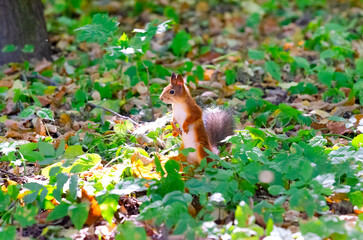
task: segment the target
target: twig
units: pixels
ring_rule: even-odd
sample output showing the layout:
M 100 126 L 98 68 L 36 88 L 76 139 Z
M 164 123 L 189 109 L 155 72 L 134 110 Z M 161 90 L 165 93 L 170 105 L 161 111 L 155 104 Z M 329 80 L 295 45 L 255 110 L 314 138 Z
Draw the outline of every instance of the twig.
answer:
M 1 169 L 0 168 L 0 172 L 5 175 L 9 177 L 11 179 L 19 183 L 21 183 L 27 180 L 23 177 L 18 176 L 15 174 L 5 170 Z
M 26 76 L 27 78 L 32 79 L 40 79 L 52 86 L 57 86 L 58 84 L 51 79 L 47 77 L 41 75 L 37 73 L 38 74 L 29 75 L 31 76 Z
M 0 173 L 1 171 L 2 173 L 15 178 L 20 178 L 18 176 L 12 173 L 2 169 L 0 169 Z
M 94 108 L 100 108 L 111 113 L 120 118 L 128 120 L 134 124 L 134 125 L 138 126 L 141 124 L 139 124 L 133 120 L 129 117 L 121 115 L 118 113 L 110 109 L 100 106 L 96 105 L 92 103 L 88 103 L 86 104 Z
M 325 137 L 326 135 L 327 137 L 330 136 L 334 136 L 344 138 L 351 141 L 353 139 L 344 135 L 338 134 L 323 134 L 321 135 Z

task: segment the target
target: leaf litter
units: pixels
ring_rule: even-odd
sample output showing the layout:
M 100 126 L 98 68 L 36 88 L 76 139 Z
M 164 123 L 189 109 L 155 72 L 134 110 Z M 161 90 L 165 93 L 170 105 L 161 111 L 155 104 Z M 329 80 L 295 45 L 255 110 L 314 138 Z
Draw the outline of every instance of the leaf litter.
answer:
M 23 207 L 33 204 L 48 210 L 38 213 L 37 223 L 31 227 L 17 227 L 17 235 L 45 238 L 58 236 L 80 239 L 102 236 L 106 239 L 130 231 L 141 234 L 140 226 L 146 230 L 146 235 L 156 240 L 174 233 L 184 233 L 188 236 L 205 222 L 188 216 L 207 216 L 217 226 L 201 232 L 199 236 L 219 238 L 223 235 L 215 229 L 223 229 L 230 237 L 265 236 L 287 238 L 296 232 L 305 236 L 330 237 L 335 234 L 354 236 L 358 230 L 347 232 L 344 222 L 351 227 L 362 222 L 361 162 L 362 156 L 362 95 L 360 79 L 362 72 L 358 67 L 362 57 L 359 39 L 354 41 L 354 11 L 361 12 L 361 5 L 339 11 L 339 6 L 329 5 L 327 10 L 318 5 L 299 5 L 297 0 L 286 9 L 271 1 L 261 4 L 252 2 L 214 4 L 203 0 L 195 6 L 187 2 L 161 3 L 163 14 L 153 5 L 142 7 L 138 18 L 114 7 L 119 3 L 113 1 L 102 7 L 93 4 L 81 10 L 86 15 L 90 9 L 105 9 L 122 19 L 118 28 L 112 28 L 114 21 L 107 17 L 94 19 L 94 23 L 109 25 L 107 33 L 110 38 L 116 29 L 129 33 L 134 29 L 146 29 L 146 24 L 157 18 L 166 19 L 172 18 L 174 22 L 171 29 L 153 37 L 144 59 L 131 56 L 137 54 L 139 48 L 125 48 L 121 53 L 130 57 L 119 57 L 116 69 L 103 65 L 100 60 L 107 55 L 104 46 L 109 40 L 103 35 L 99 44 L 75 41 L 75 33 L 61 34 L 60 28 L 51 33 L 50 40 L 55 47 L 53 63 L 45 60 L 37 62 L 31 69 L 43 77 L 30 78 L 28 66 L 13 64 L 3 69 L 0 81 L 1 106 L 0 131 L 1 156 L 2 196 Z M 158 96 L 171 71 L 178 71 L 184 74 L 198 103 L 204 106 L 211 104 L 228 106 L 235 111 L 239 131 L 231 142 L 236 145 L 230 154 L 224 152 L 224 165 L 197 173 L 194 178 L 184 180 L 190 195 L 178 195 L 173 191 L 184 185 L 180 177 L 173 175 L 177 168 L 166 165 L 168 154 L 177 151 L 180 140 L 171 137 L 170 116 L 165 117 L 168 108 L 155 100 L 153 105 L 156 122 L 143 122 L 151 118 L 150 100 Z M 328 17 L 336 11 L 353 24 L 350 28 L 341 23 L 336 29 L 335 37 L 329 37 L 329 20 L 319 17 L 316 11 L 322 9 Z M 14 188 L 25 191 L 24 183 L 36 181 L 48 190 L 39 191 L 36 200 L 27 202 Z M 66 199 L 71 199 L 72 208 L 65 208 L 69 214 L 50 222 L 40 213 L 51 212 Z M 123 118 L 106 114 L 102 108 L 86 108 L 87 101 L 128 117 Z M 332 221 L 325 216 L 339 216 L 340 232 L 328 229 Z M 83 223 L 72 219 L 72 214 L 79 214 L 88 211 L 86 222 L 89 227 L 82 228 Z M 47 3 L 47 20 L 60 24 L 54 14 L 54 5 Z M 42 161 L 47 161 L 48 177 L 37 179 L 43 166 Z M 94 31 L 91 25 L 83 24 L 71 29 Z M 138 1 L 124 8 L 137 12 Z M 217 193 L 224 205 L 212 205 Z M 313 9 L 313 14 L 301 14 L 300 9 Z M 1 221 L 4 227 L 10 220 L 4 214 Z M 242 206 L 242 201 L 248 202 L 254 213 L 250 213 L 247 205 Z M 102 205 L 118 211 L 101 211 Z M 77 176 L 77 183 L 72 185 L 70 176 Z M 121 193 L 115 193 L 121 178 Z M 324 231 L 316 231 L 313 227 L 322 225 Z M 263 229 L 252 225 L 253 218 Z M 45 142 L 45 150 L 41 151 L 40 142 Z M 284 10 L 283 16 L 276 13 L 277 9 Z M 333 171 L 321 170 L 325 166 L 331 167 Z M 347 42 L 353 46 L 352 50 L 346 49 Z M 232 227 L 233 218 L 237 220 L 236 228 Z M 39 158 L 30 158 L 32 154 L 39 154 Z M 254 233 L 241 231 L 253 228 Z M 6 209 L 11 212 L 14 208 L 9 205 Z M 321 163 L 316 154 L 326 161 Z M 30 109 L 29 114 L 18 115 Z M 84 34 L 81 40 L 88 40 Z M 128 118 L 140 125 L 135 125 Z

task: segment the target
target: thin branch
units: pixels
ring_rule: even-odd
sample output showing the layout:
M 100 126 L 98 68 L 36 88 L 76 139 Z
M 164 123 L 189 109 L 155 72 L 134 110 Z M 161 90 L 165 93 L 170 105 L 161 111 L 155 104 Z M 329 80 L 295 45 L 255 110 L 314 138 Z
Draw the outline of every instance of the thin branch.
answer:
M 328 136 L 326 137 L 333 136 L 343 138 L 344 138 L 350 141 L 353 139 L 344 135 L 338 134 L 323 134 L 321 135 L 325 137 Z
M 57 86 L 58 84 L 52 80 L 52 79 L 41 75 L 37 73 L 38 74 L 29 75 L 31 76 L 26 76 L 27 78 L 32 79 L 38 79 L 42 80 L 48 84 L 52 86 Z
M 87 105 L 91 106 L 93 108 L 99 108 L 109 112 L 120 118 L 128 120 L 134 124 L 134 125 L 139 126 L 140 124 L 136 122 L 129 117 L 121 115 L 118 113 L 110 109 L 100 106 L 96 105 L 92 103 L 87 103 Z

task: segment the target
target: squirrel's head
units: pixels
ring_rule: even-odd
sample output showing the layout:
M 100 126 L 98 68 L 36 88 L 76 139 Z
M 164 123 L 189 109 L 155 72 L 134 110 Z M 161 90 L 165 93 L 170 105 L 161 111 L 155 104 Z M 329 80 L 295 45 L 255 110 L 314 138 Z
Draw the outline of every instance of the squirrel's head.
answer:
M 188 90 L 184 83 L 183 77 L 180 75 L 176 76 L 173 72 L 171 78 L 169 85 L 165 87 L 161 95 L 160 96 L 160 100 L 168 104 L 179 103 L 181 103 L 185 101 L 185 97 L 189 94 Z

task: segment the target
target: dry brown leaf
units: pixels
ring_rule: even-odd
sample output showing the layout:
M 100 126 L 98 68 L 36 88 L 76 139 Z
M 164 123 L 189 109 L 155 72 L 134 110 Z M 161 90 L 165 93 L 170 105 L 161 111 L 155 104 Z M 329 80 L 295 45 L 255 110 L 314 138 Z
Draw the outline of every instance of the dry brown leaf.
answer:
M 205 80 L 207 81 L 212 79 L 212 75 L 214 74 L 215 70 L 213 69 L 205 69 L 204 74 L 204 80 Z
M 1 80 L 0 81 L 0 87 L 4 87 L 11 88 L 13 85 L 13 81 L 11 80 L 7 80 L 3 79 Z
M 40 102 L 42 106 L 43 107 L 50 104 L 52 101 L 47 97 L 49 96 L 37 96 L 37 97 Z
M 211 35 L 215 35 L 219 34 L 223 31 L 223 27 L 224 25 L 221 20 L 214 16 L 211 16 L 209 20 L 209 25 L 210 33 Z
M 34 124 L 34 131 L 38 134 L 42 136 L 46 136 L 46 130 L 44 125 L 41 119 L 40 118 L 36 118 Z
M 82 195 L 81 202 L 90 204 L 90 207 L 88 217 L 86 221 L 86 224 L 90 226 L 91 225 L 102 219 L 101 209 L 100 208 L 97 201 L 93 195 L 89 195 L 83 187 L 81 190 L 82 191 Z
M 212 60 L 221 56 L 222 55 L 216 52 L 208 52 L 200 56 L 197 60 L 202 63 L 211 62 Z
M 71 125 L 72 121 L 70 115 L 66 113 L 64 113 L 60 115 L 59 121 L 62 125 L 60 126 L 64 126 L 68 124 Z
M 311 127 L 317 130 L 326 129 L 327 129 L 327 128 L 326 124 L 324 124 L 316 122 L 312 122 L 311 125 Z
M 148 94 L 148 88 L 145 84 L 145 83 L 141 81 L 137 83 L 134 88 L 140 95 L 144 95 Z
M 54 140 L 54 143 L 53 144 L 55 148 L 58 148 L 62 140 L 64 140 L 66 142 L 68 141 L 70 137 L 75 136 L 75 132 L 74 131 L 71 131 L 67 132 L 63 135 Z
M 45 210 L 47 211 L 44 211 L 40 213 L 35 217 L 38 223 L 43 224 L 44 224 L 48 221 L 46 220 L 51 211 L 49 210 Z
M 261 33 L 267 35 L 271 35 L 279 31 L 280 29 L 279 25 L 277 21 L 276 17 L 268 17 L 264 19 L 263 19 L 260 24 L 259 28 Z
M 29 131 L 31 130 L 29 121 L 20 121 L 20 122 L 13 120 L 10 119 L 6 120 L 4 124 L 6 128 L 15 130 L 20 131 L 18 130 L 25 131 Z
M 48 61 L 45 59 L 43 59 L 43 60 L 37 63 L 35 67 L 34 71 L 39 72 L 41 72 L 45 70 L 50 70 L 52 66 L 52 62 Z
M 62 99 L 66 92 L 66 88 L 64 86 L 60 89 L 61 90 L 57 92 L 53 98 L 53 103 L 57 105 L 59 105 L 60 104 Z
M 4 108 L 2 112 L 4 115 L 8 115 L 14 113 L 15 113 L 16 109 L 16 103 L 14 103 L 10 98 L 6 103 L 5 110 Z
M 331 133 L 343 135 L 349 133 L 353 133 L 353 130 L 346 127 L 344 122 L 338 122 L 330 121 L 326 124 Z
M 197 11 L 201 13 L 207 13 L 209 10 L 209 6 L 208 2 L 204 1 L 201 1 L 197 4 L 196 9 Z
M 290 42 L 286 42 L 283 47 L 284 50 L 287 51 L 291 50 L 294 46 L 294 43 Z
M 330 114 L 328 112 L 318 109 L 311 111 L 310 114 L 314 114 L 320 116 L 322 118 L 326 118 L 330 117 Z

